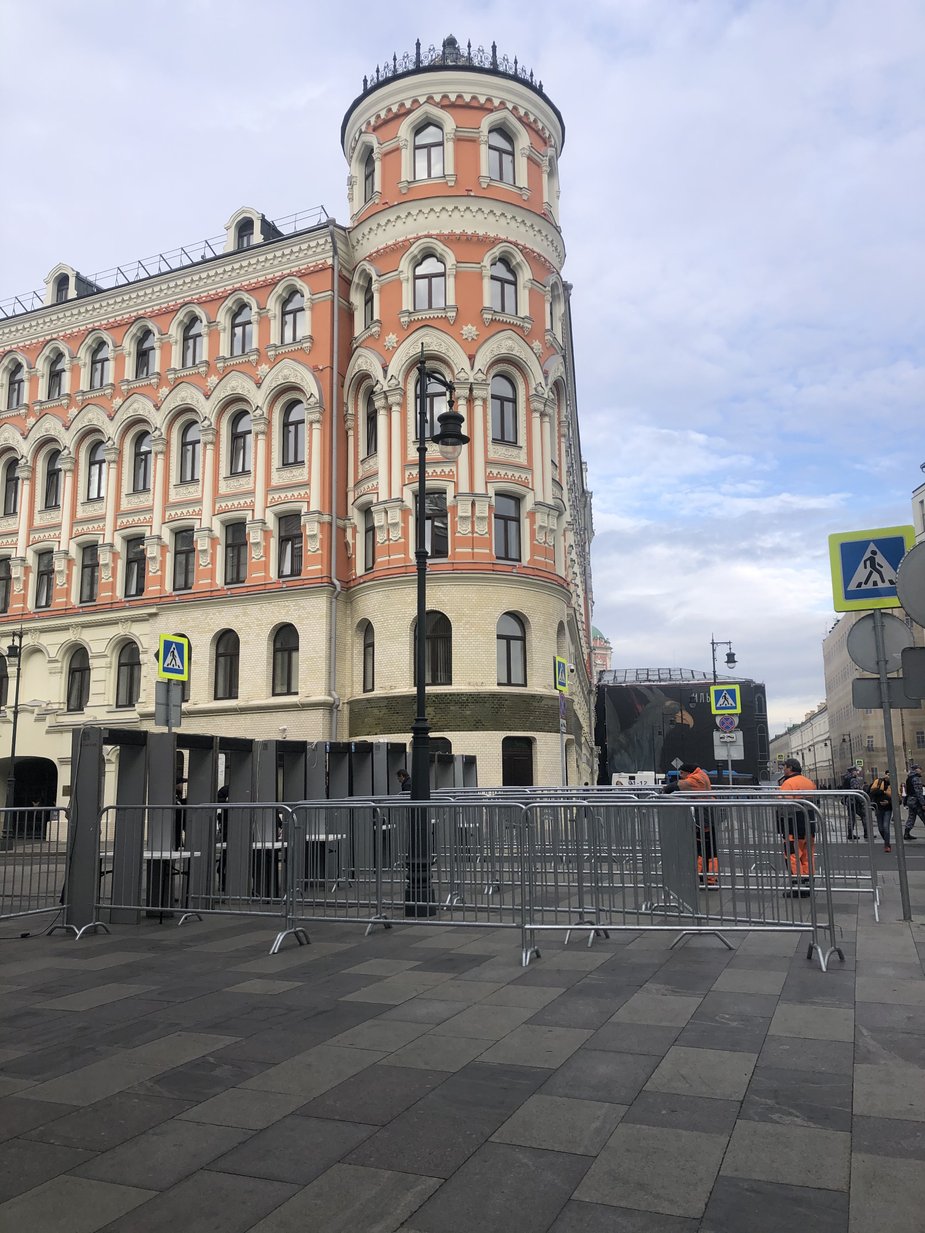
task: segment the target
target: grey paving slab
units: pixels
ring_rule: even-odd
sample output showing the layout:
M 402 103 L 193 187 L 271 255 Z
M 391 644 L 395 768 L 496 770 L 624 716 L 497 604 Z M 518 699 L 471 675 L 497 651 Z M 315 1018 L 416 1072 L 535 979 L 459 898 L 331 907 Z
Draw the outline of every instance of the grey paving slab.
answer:
M 854 1112 L 860 1116 L 883 1117 L 915 1121 L 925 1121 L 925 1069 L 906 1065 L 884 1063 L 878 1065 L 860 1064 L 855 1067 L 854 1082 Z
M 471 1233 L 476 1228 L 482 1233 L 533 1233 L 548 1228 L 570 1197 L 589 1165 L 588 1157 L 500 1143 L 488 1143 L 481 1148 L 414 1214 L 414 1226 L 422 1233 Z
M 291 1113 L 305 1102 L 301 1094 L 257 1091 L 237 1087 L 228 1089 L 188 1109 L 180 1115 L 186 1121 L 254 1130 L 261 1130 Z
M 849 1009 L 781 1003 L 774 1012 L 768 1034 L 839 1041 L 854 1041 L 854 1015 Z
M 600 1151 L 625 1113 L 627 1106 L 598 1101 L 545 1095 L 540 1092 L 527 1100 L 492 1136 L 492 1140 L 547 1150 L 594 1156 Z
M 730 965 L 725 968 L 715 981 L 713 989 L 717 991 L 737 993 L 777 995 L 782 991 L 787 974 L 782 971 L 736 967 Z
M 513 1065 L 538 1066 L 556 1069 L 592 1035 L 591 1030 L 563 1027 L 547 1027 L 525 1024 L 510 1032 L 507 1036 L 484 1051 L 481 1059 L 486 1062 Z
M 392 1064 L 377 1064 L 370 1067 L 303 1105 L 297 1110 L 300 1114 L 322 1118 L 332 1118 L 378 1125 L 385 1125 L 445 1081 L 451 1072 L 399 1066 Z
M 36 1110 L 60 1108 L 65 1110 L 64 1115 L 28 1131 L 30 1139 L 82 1148 L 98 1152 L 104 1152 L 137 1135 L 176 1116 L 189 1107 L 187 1101 L 123 1092 L 89 1106 L 77 1109 L 31 1102 Z
M 144 1080 L 129 1091 L 132 1093 L 180 1098 L 191 1104 L 203 1101 L 241 1083 L 266 1069 L 263 1063 L 242 1061 L 232 1062 L 228 1060 L 226 1051 L 222 1050 L 215 1054 L 207 1055 Z
M 740 1100 L 744 1097 L 758 1056 L 752 1053 L 696 1048 L 675 1045 L 670 1048 L 645 1085 L 652 1090 L 700 1096 L 717 1099 Z
M 925 1171 L 918 1161 L 906 1159 L 890 1159 L 882 1156 L 857 1153 L 852 1157 L 852 1168 L 848 1233 L 867 1233 L 875 1229 L 889 1229 L 889 1233 L 921 1233 L 925 1208 Z
M 768 1035 L 759 1054 L 758 1065 L 799 1072 L 808 1071 L 812 1072 L 823 1071 L 850 1076 L 853 1072 L 854 1058 L 854 1047 L 850 1042 Z M 793 1082 L 799 1082 L 798 1076 Z
M 411 971 L 370 983 L 355 991 L 345 994 L 343 1000 L 348 1001 L 358 1001 L 386 1005 L 394 1005 L 426 991 L 431 991 L 451 978 L 446 973 L 429 973 L 410 970 Z
M 722 1167 L 724 1175 L 827 1190 L 847 1190 L 849 1176 L 850 1134 L 795 1125 L 781 1125 L 740 1120 L 735 1127 Z
M 56 1120 L 73 1111 L 73 1106 L 62 1104 L 58 1105 L 28 1100 L 15 1094 L 0 1099 L 0 1141 L 35 1132 L 45 1124 Z
M 851 1130 L 852 1082 L 850 1074 L 840 1074 L 829 1071 L 794 1070 L 759 1066 L 755 1071 L 742 1106 L 742 1119 L 818 1127 L 843 1132 Z
M 417 996 L 383 1011 L 381 1006 L 375 1007 L 376 1017 L 384 1021 L 398 1020 L 403 1022 L 433 1025 L 440 1023 L 460 1013 L 460 1004 L 451 1000 L 439 1000 L 424 996 Z
M 468 1006 L 480 1001 L 504 987 L 503 983 L 495 980 L 479 979 L 454 979 L 450 978 L 432 986 L 428 991 L 428 996 L 436 1000 L 452 1001 Z
M 349 1163 L 384 1169 L 420 1173 L 433 1177 L 448 1177 L 528 1099 L 548 1076 L 547 1070 L 474 1063 L 450 1078 L 365 1142 L 350 1156 Z
M 444 1035 L 428 1032 L 405 1047 L 390 1053 L 387 1059 L 388 1063 L 404 1067 L 418 1067 L 428 1070 L 458 1071 L 484 1053 L 490 1042 L 483 1038 Z
M 702 1216 L 728 1142 L 726 1136 L 693 1132 L 675 1129 L 620 1124 L 574 1193 L 575 1200 L 639 1209 L 686 1217 Z
M 659 1026 L 643 1024 L 616 1022 L 609 1022 L 597 1030 L 588 1040 L 587 1047 L 598 1050 L 611 1050 L 617 1052 L 649 1054 L 659 1057 L 663 1056 L 678 1037 L 681 1028 L 677 1026 Z
M 664 1214 L 574 1201 L 569 1201 L 550 1228 L 549 1233 L 698 1233 L 699 1220 L 672 1216 Z
M 581 1099 L 606 1101 L 622 1105 L 630 1104 L 648 1080 L 658 1061 L 652 1055 L 632 1054 L 620 1054 L 609 1051 L 600 1051 L 585 1047 L 566 1060 L 555 1072 L 544 1086 L 544 1093 L 548 1095 L 569 1096 Z
M 925 1035 L 925 1015 L 920 1007 L 909 1005 L 894 1005 L 886 1003 L 871 1003 L 857 1002 L 855 1008 L 855 1020 L 858 1028 L 876 1032 L 885 1030 L 906 1033 Z
M 925 1123 L 889 1118 L 856 1116 L 853 1120 L 852 1150 L 866 1155 L 905 1158 L 925 1162 Z
M 698 1015 L 682 1028 L 677 1037 L 677 1044 L 686 1047 L 710 1049 L 720 1049 L 732 1052 L 758 1053 L 764 1044 L 768 1031 L 769 1019 L 744 1016 L 735 1019 L 731 1016 L 721 1015 L 705 1019 Z
M 740 1106 L 738 1100 L 726 1100 L 643 1089 L 635 1099 L 622 1120 L 629 1124 L 659 1126 L 711 1134 L 730 1135 L 735 1124 Z
M 93 1158 L 91 1152 L 70 1146 L 42 1143 L 22 1138 L 8 1140 L 0 1145 L 0 1204 Z
M 485 1005 L 518 1006 L 537 1010 L 553 1001 L 565 991 L 563 986 L 548 986 L 526 985 L 518 981 L 502 987 L 483 999 Z
M 106 1224 L 150 1199 L 153 1192 L 64 1174 L 0 1206 L 0 1233 L 95 1233 Z
M 702 998 L 679 995 L 658 995 L 645 992 L 635 994 L 615 1012 L 612 1021 L 622 1023 L 636 1023 L 682 1027 L 688 1022 L 701 1003 Z
M 394 1233 L 440 1185 L 440 1179 L 400 1172 L 346 1164 L 337 1164 L 252 1227 L 249 1233 L 312 1233 L 315 1229 L 327 1233 Z
M 784 1185 L 777 1183 L 720 1176 L 717 1180 L 700 1227 L 700 1233 L 797 1233 L 800 1229 L 813 1233 L 848 1233 L 848 1195 L 827 1190 Z M 869 1230 L 888 1227 L 882 1223 L 868 1226 Z
M 432 1029 L 433 1035 L 453 1035 L 493 1041 L 499 1040 L 528 1020 L 532 1020 L 535 1011 L 531 1007 L 496 1005 L 482 1001 L 461 1011 Z
M 301 1116 L 290 1116 L 276 1122 L 214 1161 L 211 1167 L 220 1171 L 306 1185 L 368 1138 L 377 1129 L 371 1125 Z
M 203 1125 L 174 1120 L 155 1127 L 123 1144 L 97 1156 L 74 1170 L 79 1176 L 157 1191 L 166 1190 L 248 1137 L 251 1132 L 234 1127 Z
M 151 990 L 154 986 L 148 985 L 119 983 L 114 982 L 108 984 L 94 985 L 82 991 L 55 998 L 38 1004 L 41 1009 L 68 1011 L 83 1011 L 115 1001 L 133 997 Z
M 307 1101 L 385 1057 L 384 1051 L 319 1045 L 265 1070 L 242 1084 L 242 1088 L 300 1095 Z
M 424 1034 L 429 1030 L 428 1025 L 394 1019 L 385 1021 L 381 1015 L 368 1020 L 330 1038 L 327 1043 L 332 1046 L 358 1048 L 390 1052 L 400 1049 Z
M 100 1229 L 98 1233 L 163 1233 L 170 1231 L 189 1233 L 248 1233 L 256 1222 L 290 1198 L 298 1189 L 292 1184 L 204 1170 L 184 1180 L 170 1190 L 157 1195 L 133 1211 Z
M 587 1028 L 597 1028 L 609 1021 L 617 1009 L 632 996 L 632 991 L 628 990 L 619 998 L 603 998 L 583 996 L 579 991 L 584 987 L 580 984 L 535 1013 L 531 1019 L 531 1023 L 546 1026 L 557 1026 Z

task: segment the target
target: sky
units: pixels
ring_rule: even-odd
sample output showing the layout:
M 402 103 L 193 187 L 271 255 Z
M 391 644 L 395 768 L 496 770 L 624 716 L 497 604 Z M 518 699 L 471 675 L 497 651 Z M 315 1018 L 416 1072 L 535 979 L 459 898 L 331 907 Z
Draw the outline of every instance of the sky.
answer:
M 154 7 L 115 0 L 0 0 L 0 129 L 6 174 L 0 198 L 0 299 L 41 287 L 48 271 L 62 259 L 87 274 L 221 233 L 229 216 L 244 204 L 277 218 L 321 204 L 346 223 L 346 166 L 338 143 L 342 116 L 378 62 L 447 36 L 498 49 L 533 69 L 566 121 L 561 167 L 561 215 L 572 294 L 581 434 L 594 508 L 594 624 L 611 640 L 615 665 L 710 669 L 710 639 L 731 640 L 741 674 L 766 682 L 772 732 L 798 720 L 824 697 L 821 641 L 834 621 L 826 539 L 831 532 L 907 524 L 925 450 L 925 5 L 919 0 L 595 0 L 564 6 L 558 0 L 334 6 L 302 0 L 168 0 Z

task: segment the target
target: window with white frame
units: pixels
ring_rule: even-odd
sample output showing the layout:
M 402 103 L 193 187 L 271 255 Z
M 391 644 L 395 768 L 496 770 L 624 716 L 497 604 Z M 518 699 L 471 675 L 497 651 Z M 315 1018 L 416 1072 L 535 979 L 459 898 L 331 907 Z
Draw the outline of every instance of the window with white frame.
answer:
M 70 286 L 70 277 L 66 274 L 62 274 L 57 278 L 55 284 L 54 301 L 57 305 L 68 301 Z
M 46 397 L 50 400 L 61 398 L 64 394 L 65 358 L 61 351 L 56 351 L 50 359 L 48 363 Z
M 501 493 L 495 495 L 494 524 L 494 546 L 496 559 L 512 561 L 521 561 L 521 499 Z
M 428 382 L 425 390 L 426 416 L 426 425 L 428 438 L 434 437 L 439 425 L 439 418 L 447 409 L 447 392 L 445 386 L 428 374 Z M 415 402 L 414 435 L 416 440 L 419 429 L 418 398 L 419 380 L 415 380 Z
M 371 275 L 366 277 L 363 286 L 363 328 L 367 329 L 373 324 L 375 311 L 375 301 L 372 277 Z
M 305 320 L 305 301 L 304 294 L 296 288 L 283 300 L 280 310 L 280 344 L 296 343 L 303 337 Z
M 494 441 L 509 444 L 518 444 L 518 415 L 515 383 L 508 377 L 499 373 L 491 378 L 491 434 Z
M 285 624 L 276 631 L 273 640 L 273 657 L 272 690 L 273 695 L 289 695 L 298 693 L 299 634 L 292 624 Z
M 244 474 L 251 471 L 252 461 L 252 419 L 250 413 L 246 411 L 240 411 L 234 415 L 231 421 L 230 434 L 230 471 L 232 475 Z
M 98 440 L 91 445 L 87 453 L 87 479 L 85 492 L 87 501 L 103 500 L 105 496 L 105 448 L 102 440 Z
M 235 242 L 235 246 L 237 250 L 242 250 L 250 247 L 254 244 L 255 229 L 254 220 L 249 217 L 239 221 L 236 229 Z
M 25 379 L 24 365 L 20 362 L 16 362 L 8 369 L 7 384 L 7 410 L 18 409 L 24 403 Z
M 515 148 L 513 140 L 504 127 L 498 126 L 491 129 L 488 141 L 489 175 L 491 179 L 512 185 L 515 183 L 514 162 L 514 154 Z
M 526 686 L 526 630 L 520 617 L 513 613 L 507 612 L 500 617 L 496 630 L 497 672 L 497 681 L 498 685 Z
M 9 557 L 4 557 L 0 559 L 0 612 L 8 612 L 11 595 L 11 566 Z
M 376 553 L 376 533 L 373 510 L 370 506 L 363 511 L 364 519 L 364 572 L 369 572 L 374 569 Z
M 492 264 L 490 272 L 491 306 L 493 310 L 509 315 L 517 315 L 518 310 L 517 277 L 510 263 L 505 258 L 499 258 Z
M 193 588 L 195 580 L 195 556 L 194 533 L 192 529 L 187 528 L 175 531 L 173 539 L 173 591 L 187 591 Z
M 146 566 L 143 536 L 127 538 L 124 542 L 124 559 L 125 563 L 124 594 L 126 598 L 140 597 L 144 594 L 146 578 Z
M 373 393 L 371 390 L 367 395 L 365 409 L 365 457 L 369 457 L 377 453 L 378 445 L 378 414 Z
M 193 315 L 183 327 L 181 339 L 181 366 L 185 368 L 195 366 L 203 360 L 203 328 L 201 319 L 197 315 Z
M 448 528 L 447 499 L 445 491 L 434 491 L 425 493 L 424 514 L 424 546 L 430 559 L 448 558 Z M 417 544 L 418 499 L 415 493 L 415 544 Z
M 155 344 L 154 335 L 151 329 L 147 328 L 142 331 L 137 340 L 135 348 L 135 379 L 140 379 L 152 376 L 154 372 Z
M 430 179 L 444 176 L 444 133 L 442 128 L 434 123 L 428 123 L 415 130 L 413 141 L 414 165 L 414 180 Z
M 17 473 L 18 459 L 12 458 L 4 465 L 3 476 L 3 510 L 4 516 L 15 515 L 18 511 L 19 487 L 19 479 Z
M 137 493 L 149 491 L 151 487 L 152 471 L 152 439 L 149 431 L 143 430 L 134 436 L 132 452 L 132 492 Z
M 425 684 L 430 685 L 452 685 L 452 626 L 445 614 L 435 610 L 427 612 L 425 618 Z M 417 685 L 417 622 L 414 624 L 414 645 L 415 649 L 414 668 L 414 684 Z
M 239 684 L 240 644 L 238 635 L 232 630 L 225 630 L 218 637 L 216 642 L 215 661 L 214 696 L 216 700 L 234 699 L 238 697 Z
M 371 147 L 368 151 L 363 164 L 363 205 L 372 200 L 375 189 L 375 161 L 374 152 Z
M 61 455 L 60 449 L 52 449 L 46 457 L 45 470 L 45 481 L 43 499 L 43 508 L 47 510 L 61 507 L 61 467 L 60 463 Z
M 54 591 L 53 550 L 44 550 L 37 553 L 35 559 L 35 601 L 34 605 L 36 609 L 43 609 L 51 607 Z
M 139 648 L 135 642 L 128 642 L 120 649 L 117 663 L 116 708 L 123 709 L 135 707 L 140 695 L 141 677 L 141 665 Z
M 179 483 L 188 483 L 197 482 L 200 476 L 201 429 L 199 423 L 194 419 L 185 424 L 180 433 L 179 470 Z
M 89 380 L 89 386 L 90 390 L 102 388 L 109 383 L 109 369 L 110 361 L 109 346 L 107 342 L 101 340 L 93 348 L 90 355 Z
M 301 576 L 303 565 L 303 537 L 300 514 L 294 513 L 280 516 L 278 522 L 278 577 L 289 578 Z
M 362 692 L 372 692 L 375 688 L 375 631 L 371 622 L 366 621 L 363 629 L 362 646 Z
M 245 583 L 247 578 L 247 553 L 246 524 L 242 519 L 225 524 L 224 531 L 225 552 L 224 557 L 224 585 L 239 585 Z
M 97 543 L 83 545 L 80 551 L 79 603 L 91 603 L 96 601 L 98 593 L 99 569 L 99 555 Z
M 431 253 L 416 264 L 413 273 L 413 305 L 415 312 L 446 307 L 446 268 L 443 262 Z
M 253 333 L 252 316 L 250 306 L 246 303 L 240 305 L 231 316 L 230 323 L 230 356 L 243 356 L 253 348 Z
M 66 709 L 72 713 L 84 711 L 89 700 L 90 684 L 90 667 L 88 651 L 83 647 L 77 647 L 71 655 L 68 665 Z
M 286 405 L 282 420 L 282 436 L 281 465 L 287 466 L 305 463 L 305 409 L 303 401 L 295 400 Z

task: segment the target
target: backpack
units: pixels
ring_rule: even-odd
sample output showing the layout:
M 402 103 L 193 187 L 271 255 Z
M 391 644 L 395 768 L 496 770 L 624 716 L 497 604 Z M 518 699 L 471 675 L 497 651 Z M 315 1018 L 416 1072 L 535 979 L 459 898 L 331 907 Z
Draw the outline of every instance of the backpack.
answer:
M 878 776 L 871 785 L 869 794 L 873 802 L 887 804 L 890 800 L 889 791 L 883 778 Z

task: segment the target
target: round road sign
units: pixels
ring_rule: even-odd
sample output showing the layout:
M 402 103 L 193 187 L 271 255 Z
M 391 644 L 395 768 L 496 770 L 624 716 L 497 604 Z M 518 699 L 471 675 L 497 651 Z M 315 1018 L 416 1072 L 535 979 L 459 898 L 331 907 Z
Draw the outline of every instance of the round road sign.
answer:
M 722 732 L 727 733 L 733 732 L 738 727 L 738 716 L 734 715 L 724 714 L 716 717 L 717 726 Z

